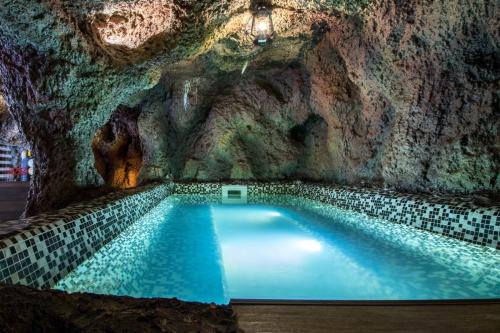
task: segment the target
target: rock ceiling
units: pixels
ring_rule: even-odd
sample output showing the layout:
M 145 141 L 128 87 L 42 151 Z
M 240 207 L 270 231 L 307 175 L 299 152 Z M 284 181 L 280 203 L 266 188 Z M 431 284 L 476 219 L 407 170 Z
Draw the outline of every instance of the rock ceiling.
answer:
M 170 174 L 177 178 L 196 179 L 250 178 L 255 179 L 311 179 L 353 184 L 362 183 L 415 191 L 467 192 L 499 189 L 498 42 L 498 5 L 488 1 L 471 3 L 458 0 L 372 0 L 279 0 L 269 1 L 275 33 L 272 43 L 257 47 L 247 30 L 257 1 L 141 0 L 66 0 L 0 0 L 0 69 L 5 99 L 13 116 L 32 147 L 39 166 L 31 189 L 29 211 L 34 212 L 61 203 L 78 189 L 102 185 L 102 164 L 96 168 L 92 142 L 98 129 L 119 127 L 108 123 L 116 109 L 128 108 L 140 114 L 135 125 L 119 121 L 121 128 L 137 128 L 140 137 L 144 164 L 140 175 L 145 181 Z M 138 137 L 126 136 L 137 146 Z

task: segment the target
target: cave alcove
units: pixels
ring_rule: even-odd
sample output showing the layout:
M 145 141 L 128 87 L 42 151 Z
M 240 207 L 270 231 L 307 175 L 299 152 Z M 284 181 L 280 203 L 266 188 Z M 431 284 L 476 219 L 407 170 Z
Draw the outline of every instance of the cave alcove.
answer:
M 139 180 L 139 176 L 143 162 L 143 156 L 137 123 L 140 112 L 137 108 L 132 108 L 120 105 L 113 113 L 107 123 L 96 132 L 92 142 L 92 149 L 95 160 L 95 168 L 104 180 L 105 186 L 115 189 L 127 189 L 137 187 Z

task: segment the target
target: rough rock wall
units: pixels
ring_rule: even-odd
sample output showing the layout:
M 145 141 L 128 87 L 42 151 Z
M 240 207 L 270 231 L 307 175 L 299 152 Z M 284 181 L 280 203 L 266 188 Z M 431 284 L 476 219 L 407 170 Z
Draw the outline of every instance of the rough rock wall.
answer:
M 103 127 L 99 129 L 94 137 L 92 144 L 92 148 L 95 160 L 95 167 L 104 180 L 108 187 L 118 189 L 125 189 L 137 187 L 139 173 L 142 166 L 142 152 L 137 123 L 137 119 L 139 114 L 138 110 L 120 106 L 112 115 L 110 119 Z
M 9 127 L 8 122 L 10 122 L 11 118 L 9 113 L 8 112 L 7 105 L 3 97 L 2 93 L 1 84 L 1 80 L 0 83 L 0 137 L 2 142 L 9 141 L 5 139 L 9 130 L 5 127 Z
M 0 121 L 4 121 L 8 118 L 8 114 L 7 105 L 3 97 L 2 93 L 1 84 L 1 80 L 0 82 Z
M 392 110 L 379 107 L 368 107 L 370 101 L 364 101 L 358 90 L 347 77 L 345 65 L 339 57 L 327 58 L 330 63 L 322 64 L 314 73 L 301 63 L 282 68 L 251 72 L 242 77 L 238 74 L 223 78 L 216 82 L 211 79 L 196 79 L 192 82 L 199 82 L 191 98 L 190 107 L 186 110 L 182 104 L 183 82 L 176 82 L 159 86 L 145 101 L 139 125 L 145 139 L 155 132 L 160 143 L 164 139 L 164 146 L 149 155 L 161 155 L 165 165 L 176 179 L 308 179 L 344 182 L 357 182 L 365 180 L 380 181 L 380 146 L 383 142 L 386 129 L 381 122 L 383 117 L 390 119 Z M 157 97 L 160 91 L 167 92 L 163 97 Z M 164 114 L 159 122 L 159 114 Z M 326 71 L 319 68 L 331 68 Z M 371 118 L 375 119 L 368 125 Z
M 328 180 L 349 184 L 367 183 L 387 186 L 408 191 L 435 191 L 465 193 L 486 190 L 499 193 L 500 154 L 499 61 L 498 5 L 493 2 L 431 1 L 378 1 L 360 15 L 348 15 L 333 11 L 331 16 L 317 24 L 320 28 L 310 43 L 305 43 L 296 59 L 270 67 L 251 62 L 245 74 L 233 73 L 218 77 L 197 77 L 166 80 L 145 98 L 141 129 L 143 133 L 155 132 L 161 142 L 147 154 L 158 156 L 164 162 L 154 165 L 159 174 L 171 172 L 176 179 L 276 179 L 287 178 Z M 200 87 L 189 96 L 190 106 L 186 111 L 183 105 L 183 84 L 189 79 Z M 147 120 L 149 116 L 156 118 L 154 122 Z
M 470 2 L 464 1 L 416 1 L 410 2 L 387 1 L 376 3 L 363 21 L 350 20 L 344 25 L 334 27 L 324 42 L 339 50 L 349 69 L 349 76 L 366 94 L 380 93 L 396 111 L 382 163 L 382 172 L 386 184 L 407 190 L 439 190 L 455 192 L 468 192 L 482 190 L 492 190 L 498 193 L 500 186 L 498 175 L 500 170 L 500 118 L 499 81 L 500 77 L 499 22 L 500 13 L 498 3 L 489 1 Z
M 0 73 L 4 88 L 4 95 L 14 120 L 32 147 L 37 166 L 28 201 L 27 213 L 31 214 L 63 205 L 81 190 L 101 185 L 103 181 L 95 168 L 91 142 L 97 130 L 105 124 L 114 110 L 131 95 L 143 89 L 148 89 L 157 83 L 162 67 L 196 53 L 211 30 L 212 11 L 210 2 L 186 1 L 156 1 L 177 14 L 164 22 L 168 24 L 162 32 L 154 36 L 131 33 L 139 46 L 134 49 L 116 42 L 123 29 L 108 28 L 113 24 L 123 24 L 120 15 L 137 13 L 145 19 L 140 26 L 143 32 L 156 23 L 157 16 L 148 9 L 150 2 L 144 1 L 132 2 L 29 0 L 18 1 L 0 0 Z M 199 25 L 201 29 L 195 30 L 194 25 Z M 199 18 L 200 13 L 206 14 Z
M 2 144 L 13 145 L 23 149 L 21 150 L 30 149 L 30 147 L 25 138 L 23 134 L 19 129 L 18 124 L 12 116 L 10 112 L 6 101 L 3 96 L 3 91 L 2 82 L 0 78 L 0 143 Z M 19 162 L 20 156 L 13 157 Z
M 235 314 L 229 306 L 180 301 L 176 299 L 140 299 L 125 297 L 79 293 L 69 294 L 54 290 L 37 290 L 19 285 L 0 285 L 0 331 L 5 332 L 50 332 L 54 333 L 79 332 L 106 332 L 110 333 L 141 332 L 145 333 L 162 332 L 240 333 Z
M 404 190 L 462 192 L 485 190 L 499 191 L 499 95 L 498 4 L 494 1 L 436 0 L 310 1 L 280 0 L 272 1 L 276 35 L 272 45 L 255 49 L 245 27 L 252 14 L 249 9 L 256 1 L 201 1 L 197 0 L 113 1 L 0 0 L 0 73 L 10 113 L 32 147 L 38 168 L 29 195 L 28 214 L 60 205 L 81 189 L 103 185 L 104 181 L 94 166 L 92 139 L 121 103 L 140 108 L 139 123 L 144 166 L 141 170 L 142 180 L 169 176 L 192 179 L 248 178 L 264 179 L 301 178 L 334 181 L 347 184 L 366 183 L 395 187 Z M 245 76 L 240 74 L 242 66 L 249 61 Z M 186 81 L 190 84 L 190 92 L 184 97 Z

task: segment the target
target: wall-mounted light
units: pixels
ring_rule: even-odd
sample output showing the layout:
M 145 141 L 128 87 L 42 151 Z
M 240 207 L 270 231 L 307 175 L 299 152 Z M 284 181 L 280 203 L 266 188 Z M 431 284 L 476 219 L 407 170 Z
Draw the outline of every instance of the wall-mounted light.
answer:
M 274 34 L 274 30 L 272 18 L 272 10 L 261 3 L 260 5 L 257 5 L 255 11 L 254 11 L 250 28 L 250 33 L 254 38 L 254 43 L 258 45 L 263 45 L 271 41 Z

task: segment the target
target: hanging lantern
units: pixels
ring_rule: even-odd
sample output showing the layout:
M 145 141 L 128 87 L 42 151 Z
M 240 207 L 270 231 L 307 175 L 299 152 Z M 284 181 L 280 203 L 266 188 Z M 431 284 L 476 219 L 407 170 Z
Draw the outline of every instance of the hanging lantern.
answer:
M 271 41 L 273 37 L 274 33 L 274 29 L 272 19 L 272 10 L 268 8 L 264 5 L 258 5 L 254 11 L 251 24 L 250 33 L 254 38 L 254 43 L 258 45 L 263 45 Z

